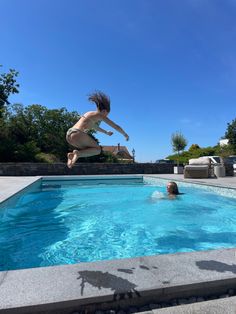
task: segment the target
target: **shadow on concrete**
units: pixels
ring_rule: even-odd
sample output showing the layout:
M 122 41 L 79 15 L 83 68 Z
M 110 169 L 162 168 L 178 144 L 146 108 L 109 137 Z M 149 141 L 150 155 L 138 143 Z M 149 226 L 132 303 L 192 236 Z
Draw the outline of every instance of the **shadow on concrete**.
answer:
M 79 275 L 80 275 L 77 279 L 81 279 L 81 295 L 83 295 L 85 286 L 86 282 L 87 283 L 99 289 L 104 288 L 110 288 L 114 293 L 113 300 L 121 300 L 127 298 L 133 298 L 134 296 L 141 297 L 140 293 L 134 288 L 138 287 L 133 283 L 128 280 L 109 273 L 110 272 L 92 271 L 78 271 Z
M 130 268 L 132 269 L 117 269 L 117 271 L 122 272 L 129 274 L 133 274 L 135 272 L 132 270 L 135 270 L 135 267 Z M 151 270 L 150 268 L 146 266 L 144 265 L 139 265 L 139 268 L 145 270 Z M 151 268 L 155 269 L 159 269 L 157 268 L 159 267 L 153 266 Z
M 130 269 L 117 269 L 117 271 L 122 272 L 129 274 L 133 274 L 135 272 L 133 270 L 136 268 L 132 268 Z
M 236 274 L 236 265 L 234 264 L 231 265 L 224 263 L 212 260 L 208 260 L 210 261 L 197 261 L 196 264 L 200 269 L 215 271 L 223 273 L 228 271 L 229 272 L 233 272 L 231 273 Z

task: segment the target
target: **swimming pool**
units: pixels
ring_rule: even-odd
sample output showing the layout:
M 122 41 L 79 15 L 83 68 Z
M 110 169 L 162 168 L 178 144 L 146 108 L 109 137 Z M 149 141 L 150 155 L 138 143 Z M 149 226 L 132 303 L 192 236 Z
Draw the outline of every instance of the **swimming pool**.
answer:
M 43 180 L 11 203 L 1 205 L 0 214 L 0 270 L 28 268 L 43 266 L 57 265 L 151 255 L 235 247 L 236 241 L 236 190 L 212 187 L 183 183 L 179 183 L 180 191 L 184 193 L 175 200 L 170 200 L 162 198 L 167 180 L 142 177 L 126 178 L 106 177 L 98 179 L 64 180 Z

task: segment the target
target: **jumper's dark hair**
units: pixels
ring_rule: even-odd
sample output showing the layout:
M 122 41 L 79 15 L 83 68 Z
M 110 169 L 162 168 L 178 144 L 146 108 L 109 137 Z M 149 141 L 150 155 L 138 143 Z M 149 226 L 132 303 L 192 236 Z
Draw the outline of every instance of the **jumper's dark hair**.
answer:
M 94 102 L 96 105 L 99 111 L 106 110 L 108 112 L 110 112 L 110 101 L 109 97 L 102 92 L 98 91 L 99 92 L 95 92 L 91 94 L 90 93 L 88 100 Z
M 177 183 L 172 181 L 167 184 L 169 184 L 173 187 L 172 192 L 172 194 L 178 195 L 179 193 L 180 195 L 177 184 L 175 184 Z

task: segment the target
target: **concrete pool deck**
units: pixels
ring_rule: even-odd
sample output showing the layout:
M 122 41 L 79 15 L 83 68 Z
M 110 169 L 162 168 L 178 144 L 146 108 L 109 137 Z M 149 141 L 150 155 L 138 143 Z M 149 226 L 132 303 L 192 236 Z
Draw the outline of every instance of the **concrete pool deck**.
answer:
M 159 174 L 157 175 L 146 175 L 144 176 L 149 176 L 161 178 L 176 181 L 181 181 L 187 183 L 192 183 L 208 185 L 215 186 L 231 188 L 235 188 L 236 190 L 236 175 L 216 178 L 194 179 L 185 179 L 182 174 Z
M 41 178 L 40 176 L 24 177 L 10 177 L 0 176 L 0 203 L 6 200 L 16 193 L 23 190 L 28 187 L 33 183 L 37 181 Z
M 236 289 L 236 249 L 225 249 L 200 252 L 171 254 L 107 261 L 50 267 L 45 267 L 12 271 L 0 271 L 0 313 L 70 313 L 81 310 L 86 306 L 91 312 L 95 309 L 94 305 L 106 309 L 113 307 L 139 304 L 143 305 L 149 302 L 159 302 L 177 298 L 184 298 L 194 296 L 202 296 L 224 294 L 229 288 Z M 198 310 L 202 307 L 208 309 L 213 306 L 219 310 L 221 305 L 225 308 L 225 313 L 235 313 L 226 311 L 227 307 L 233 309 L 236 303 L 235 297 L 215 300 L 213 304 L 206 302 L 193 304 L 188 312 L 187 306 L 178 306 L 174 308 L 158 309 L 151 311 L 155 313 L 224 313 L 204 310 Z M 0 202 L 8 198 L 17 191 L 27 188 L 29 184 L 38 181 L 41 177 L 0 177 Z M 147 177 L 155 177 L 164 179 L 232 188 L 236 188 L 236 177 L 227 177 L 215 179 L 183 179 L 183 175 L 173 175 L 143 175 Z

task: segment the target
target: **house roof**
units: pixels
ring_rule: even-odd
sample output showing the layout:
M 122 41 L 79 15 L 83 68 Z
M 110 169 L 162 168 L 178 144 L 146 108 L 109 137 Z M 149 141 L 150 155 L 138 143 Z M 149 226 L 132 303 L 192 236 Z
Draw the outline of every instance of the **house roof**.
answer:
M 103 151 L 112 153 L 112 154 L 118 158 L 125 159 L 133 159 L 133 158 L 129 152 L 126 146 L 123 146 L 118 145 L 114 146 L 102 146 Z

